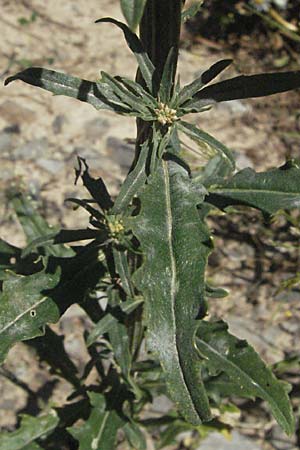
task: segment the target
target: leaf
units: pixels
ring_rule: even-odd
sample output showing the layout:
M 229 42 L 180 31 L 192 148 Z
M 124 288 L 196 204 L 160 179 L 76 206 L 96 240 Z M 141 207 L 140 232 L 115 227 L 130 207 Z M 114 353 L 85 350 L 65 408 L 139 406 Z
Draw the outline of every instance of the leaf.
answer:
M 133 298 L 134 296 L 134 288 L 131 281 L 130 276 L 130 271 L 128 262 L 127 258 L 127 254 L 124 250 L 120 250 L 116 248 L 113 248 L 113 255 L 116 272 L 119 276 L 121 280 L 122 287 L 126 294 L 128 296 Z
M 202 73 L 200 77 L 199 77 L 189 84 L 183 87 L 179 94 L 178 98 L 178 102 L 179 106 L 183 106 L 186 101 L 191 99 L 202 87 L 210 82 L 224 70 L 232 63 L 232 59 L 225 59 L 219 61 L 212 65 L 209 69 Z
M 89 346 L 96 342 L 98 338 L 109 331 L 118 321 L 116 312 L 112 309 L 106 312 L 105 316 L 96 324 L 94 326 L 87 338 L 87 346 Z M 129 299 L 120 305 L 116 310 L 120 309 L 125 314 L 129 314 L 133 311 L 144 302 L 142 298 L 137 298 L 133 300 Z
M 196 0 L 190 7 L 186 9 L 182 12 L 181 17 L 182 22 L 185 22 L 190 19 L 194 17 L 200 10 L 203 4 L 203 1 L 205 0 Z
M 36 203 L 29 194 L 27 194 L 19 190 L 12 190 L 8 195 L 8 200 L 12 205 L 25 234 L 27 241 L 29 244 L 37 239 L 41 239 L 40 245 L 43 249 L 46 255 L 63 256 L 71 256 L 74 254 L 73 250 L 62 245 L 58 245 L 54 248 L 53 246 L 47 244 L 47 238 L 45 241 L 45 245 L 42 245 L 42 241 L 49 235 L 58 233 L 59 231 L 48 224 L 46 220 L 42 217 L 38 211 Z M 25 256 L 28 255 L 29 251 L 25 252 Z
M 124 425 L 123 430 L 126 438 L 128 442 L 132 449 L 139 450 L 147 450 L 147 446 L 146 442 L 145 437 L 137 423 L 133 421 L 129 421 Z
M 35 442 L 38 439 L 46 437 L 49 433 L 55 429 L 58 424 L 59 419 L 55 411 L 51 410 L 48 414 L 37 417 L 32 417 L 28 415 L 22 415 L 22 419 L 20 428 L 12 432 L 4 432 L 0 433 L 0 450 L 38 450 L 42 448 Z
M 210 419 L 210 411 L 207 397 L 200 376 L 200 366 L 194 348 L 194 337 L 197 326 L 197 319 L 205 307 L 204 290 L 204 273 L 206 262 L 210 249 L 210 237 L 204 224 L 200 222 L 196 206 L 203 200 L 205 193 L 203 188 L 198 189 L 194 186 L 185 169 L 174 162 L 162 160 L 155 173 L 150 176 L 148 183 L 140 194 L 141 206 L 140 214 L 132 220 L 133 232 L 139 240 L 145 258 L 142 266 L 134 275 L 134 282 L 145 298 L 145 303 L 147 334 L 147 348 L 157 356 L 160 361 L 166 380 L 171 398 L 187 421 L 197 424 Z
M 176 61 L 175 59 L 176 55 L 174 47 L 171 47 L 166 60 L 165 63 L 161 79 L 159 91 L 159 95 L 158 96 L 161 102 L 168 104 L 170 100 L 173 88 L 174 82 L 173 83 L 174 76 L 174 72 L 176 68 Z
M 92 82 L 59 72 L 38 67 L 32 67 L 20 72 L 13 76 L 6 79 L 4 84 L 7 85 L 16 80 L 21 80 L 31 85 L 36 86 L 51 92 L 55 95 L 63 95 L 74 98 L 92 105 L 98 110 L 103 109 L 112 110 L 118 112 L 123 112 L 117 107 L 110 103 L 109 99 L 102 95 L 99 90 L 96 82 Z
M 146 0 L 121 0 L 121 8 L 124 16 L 128 24 L 130 29 L 134 32 L 139 24 L 141 20 L 146 2 Z
M 290 402 L 287 393 L 287 387 L 285 383 L 277 380 L 273 373 L 265 364 L 254 350 L 245 340 L 241 340 L 228 333 L 228 325 L 222 321 L 211 323 L 203 321 L 198 326 L 196 344 L 201 355 L 205 360 L 205 364 L 214 372 L 225 372 L 230 379 L 239 386 L 240 389 L 245 391 L 245 396 L 253 397 L 258 397 L 268 402 L 271 408 L 273 414 L 279 424 L 288 435 L 292 434 L 294 430 L 294 419 Z
M 134 168 L 127 176 L 123 184 L 122 185 L 113 207 L 111 211 L 112 214 L 117 214 L 123 212 L 131 202 L 135 195 L 137 195 L 140 190 L 144 185 L 147 179 L 146 168 L 147 159 L 150 151 L 149 138 L 141 146 L 141 150 L 139 155 L 138 160 Z
M 55 245 L 62 244 L 84 240 L 96 239 L 101 237 L 105 240 L 107 239 L 107 235 L 103 236 L 100 230 L 91 229 L 87 228 L 88 229 L 68 230 L 59 230 L 61 231 L 51 233 L 35 239 L 26 247 L 22 250 L 22 257 L 24 257 L 41 246 Z M 72 256 L 76 253 L 70 248 L 69 256 Z M 67 252 L 67 246 L 66 249 Z
M 273 169 L 265 172 L 257 173 L 250 168 L 244 169 L 232 177 L 227 180 L 221 180 L 214 185 L 209 187 L 209 194 L 206 201 L 220 208 L 223 208 L 230 205 L 243 205 L 257 208 L 266 213 L 273 214 L 280 209 L 286 209 L 299 208 L 300 204 L 300 167 L 287 164 L 278 169 Z
M 116 20 L 108 17 L 97 20 L 96 23 L 112 23 L 119 27 L 123 32 L 128 45 L 131 50 L 134 54 L 144 80 L 151 94 L 153 91 L 153 75 L 155 69 L 142 44 L 138 37 L 123 23 Z
M 190 138 L 198 144 L 205 143 L 215 151 L 215 155 L 214 156 L 218 155 L 222 158 L 223 162 L 227 167 L 226 175 L 231 174 L 235 167 L 235 161 L 233 156 L 231 150 L 224 145 L 213 137 L 189 123 L 184 121 L 180 121 L 177 125 L 179 131 L 183 132 Z
M 213 84 L 201 90 L 193 96 L 193 99 L 188 104 L 189 107 L 193 107 L 195 109 L 202 107 L 203 100 L 208 99 L 218 102 L 228 101 L 236 99 L 242 99 L 266 96 L 295 89 L 300 87 L 300 71 L 295 71 L 291 72 L 273 73 L 268 73 L 246 76 L 240 76 Z
M 84 158 L 78 157 L 78 161 L 79 167 L 76 171 L 76 181 L 81 176 L 83 184 L 88 191 L 92 197 L 103 211 L 108 211 L 113 206 L 113 202 L 111 197 L 106 187 L 106 186 L 101 177 L 96 179 L 91 176 L 89 172 L 89 167 Z
M 116 411 L 107 405 L 105 397 L 101 393 L 89 392 L 88 395 L 90 399 L 92 407 L 91 413 L 87 421 L 83 425 L 77 426 L 73 426 L 67 429 L 75 439 L 79 440 L 79 450 L 115 450 L 116 448 L 115 444 L 118 429 L 122 427 L 123 421 Z
M 47 295 L 47 291 L 53 288 L 57 285 L 59 278 L 59 272 L 53 274 L 48 274 L 43 271 L 38 273 L 24 277 L 25 276 L 13 276 L 3 284 L 3 291 L 0 297 L 0 334 L 1 338 L 0 347 L 0 362 L 3 362 L 10 347 L 17 342 L 43 335 L 45 324 L 56 322 L 60 316 L 58 307 L 54 301 Z

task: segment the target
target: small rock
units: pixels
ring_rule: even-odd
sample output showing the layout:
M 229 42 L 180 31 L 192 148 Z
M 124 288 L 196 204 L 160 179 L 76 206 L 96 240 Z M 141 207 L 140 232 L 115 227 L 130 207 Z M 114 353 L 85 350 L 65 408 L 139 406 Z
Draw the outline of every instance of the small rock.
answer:
M 33 139 L 35 140 L 30 141 L 18 148 L 13 150 L 12 155 L 13 159 L 28 160 L 36 159 L 42 156 L 45 156 L 48 152 L 48 141 L 46 137 L 42 137 L 44 138 Z
M 14 124 L 22 123 L 26 122 L 27 123 L 31 123 L 35 120 L 36 116 L 35 112 L 10 100 L 5 100 L 0 106 L 0 116 L 8 122 Z
M 241 100 L 231 100 L 229 101 L 223 102 L 217 105 L 217 109 L 221 110 L 225 110 L 229 112 L 231 116 L 238 117 L 251 112 L 252 110 L 250 104 L 242 102 Z
M 107 148 L 108 153 L 112 160 L 118 164 L 121 168 L 127 171 L 130 167 L 133 161 L 134 157 L 134 144 L 129 144 L 117 138 L 113 137 L 108 137 L 106 142 Z
M 94 141 L 102 138 L 104 133 L 110 128 L 110 125 L 108 121 L 104 119 L 100 118 L 96 118 L 86 122 L 84 126 L 86 137 L 88 139 Z
M 52 123 L 52 127 L 53 131 L 55 134 L 59 134 L 62 132 L 62 128 L 65 122 L 65 116 L 62 114 L 60 114 L 56 116 Z
M 244 154 L 238 152 L 235 154 L 236 164 L 238 169 L 241 170 L 245 168 L 254 168 L 254 166 L 253 162 L 249 157 Z
M 54 175 L 60 172 L 64 167 L 64 162 L 57 160 L 41 158 L 36 161 L 36 164 L 43 169 Z
M 19 124 L 15 123 L 17 124 L 13 124 L 4 128 L 3 131 L 3 132 L 11 134 L 20 134 L 21 129 L 19 125 Z
M 12 139 L 11 135 L 6 132 L 1 132 L 0 135 L 0 152 L 2 153 L 10 150 L 12 146 Z
M 74 149 L 74 153 L 80 157 L 84 158 L 91 170 L 92 169 L 101 169 L 105 171 L 111 171 L 112 167 L 112 164 L 109 158 L 104 155 L 101 154 L 98 150 L 91 148 L 79 147 L 75 147 Z
M 171 410 L 174 406 L 173 402 L 171 402 L 167 396 L 163 395 L 158 395 L 160 396 L 155 397 L 152 403 L 151 410 L 157 412 L 162 413 L 160 414 L 165 414 Z
M 255 444 L 255 442 L 243 436 L 237 432 L 233 430 L 230 440 L 225 438 L 224 436 L 219 433 L 215 432 L 211 433 L 206 439 L 205 438 L 197 450 L 242 450 L 240 449 L 247 450 L 261 450 L 261 447 Z

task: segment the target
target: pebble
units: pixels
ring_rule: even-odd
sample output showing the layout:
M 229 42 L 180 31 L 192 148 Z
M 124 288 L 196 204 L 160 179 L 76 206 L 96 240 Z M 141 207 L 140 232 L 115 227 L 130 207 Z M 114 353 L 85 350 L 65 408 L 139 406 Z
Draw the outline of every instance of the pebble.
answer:
M 102 138 L 104 133 L 110 128 L 110 124 L 107 120 L 100 118 L 95 118 L 91 120 L 90 120 L 85 123 L 84 127 L 86 138 L 90 140 L 90 141 L 94 141 L 98 140 Z
M 93 148 L 85 147 L 75 147 L 73 153 L 75 155 L 85 159 L 90 169 L 100 169 L 105 171 L 112 172 L 111 171 L 113 167 L 110 159 L 104 155 L 99 152 L 99 150 Z M 75 163 L 75 159 L 74 157 L 74 161 Z
M 48 141 L 46 137 L 34 139 L 15 149 L 11 153 L 12 159 L 27 160 L 31 160 L 43 157 L 48 154 L 49 147 L 48 145 Z
M 122 170 L 128 171 L 131 165 L 134 158 L 134 144 L 129 144 L 117 138 L 113 137 L 108 137 L 106 143 L 107 149 L 110 159 L 117 163 Z
M 14 102 L 10 100 L 5 100 L 0 106 L 0 116 L 4 119 L 10 124 L 28 123 L 32 123 L 36 118 L 36 113 L 28 108 Z
M 55 134 L 60 134 L 62 131 L 63 126 L 66 120 L 65 116 L 62 114 L 60 114 L 56 116 L 52 123 L 52 129 Z
M 243 436 L 239 433 L 237 431 L 233 431 L 231 435 L 231 439 L 226 438 L 218 432 L 214 432 L 209 435 L 201 444 L 197 449 L 198 450 L 241 450 L 261 450 L 261 448 L 253 441 Z
M 37 165 L 51 174 L 55 175 L 56 174 L 57 174 L 64 169 L 65 163 L 62 161 L 51 159 L 39 158 L 36 162 Z
M 0 135 L 0 152 L 2 153 L 10 150 L 12 146 L 12 137 L 9 133 L 5 132 L 1 132 Z

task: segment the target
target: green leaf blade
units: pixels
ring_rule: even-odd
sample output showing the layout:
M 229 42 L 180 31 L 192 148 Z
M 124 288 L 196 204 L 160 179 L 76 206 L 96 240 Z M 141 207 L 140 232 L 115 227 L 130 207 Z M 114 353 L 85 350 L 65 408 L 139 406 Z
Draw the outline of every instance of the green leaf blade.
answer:
M 108 409 L 105 397 L 99 393 L 90 392 L 89 395 L 92 407 L 91 413 L 87 421 L 79 427 L 75 426 L 68 428 L 73 437 L 79 441 L 79 450 L 115 450 L 115 444 L 118 429 L 123 425 L 123 421 L 114 409 Z
M 54 301 L 46 294 L 46 290 L 53 288 L 57 285 L 59 277 L 58 272 L 53 275 L 40 272 L 26 277 L 20 276 L 13 276 L 3 283 L 3 291 L 0 298 L 0 334 L 1 338 L 0 351 L 0 362 L 3 362 L 10 347 L 18 341 L 30 339 L 43 334 L 42 328 L 48 323 L 54 323 L 59 319 L 60 315 L 58 307 Z
M 206 200 L 210 203 L 222 208 L 231 205 L 239 204 L 254 207 L 266 213 L 273 214 L 280 209 L 286 209 L 299 208 L 300 204 L 300 169 L 296 166 L 291 165 L 289 168 L 288 164 L 278 169 L 273 169 L 265 172 L 257 173 L 253 170 L 248 168 L 239 172 L 229 179 L 209 187 L 209 195 Z
M 26 83 L 43 89 L 53 93 L 55 95 L 62 95 L 78 99 L 79 100 L 90 104 L 98 110 L 103 109 L 114 110 L 114 108 L 105 97 L 101 95 L 97 87 L 97 83 L 89 81 L 59 72 L 38 67 L 32 67 L 20 72 L 13 76 L 6 79 L 4 84 L 7 85 L 13 81 L 20 80 Z
M 155 69 L 142 44 L 138 37 L 123 23 L 112 18 L 107 17 L 97 20 L 96 23 L 112 23 L 121 29 L 123 32 L 127 43 L 132 52 L 133 52 L 136 59 L 142 75 L 147 86 L 151 94 L 153 91 L 153 77 Z
M 227 324 L 222 321 L 211 323 L 202 321 L 197 331 L 197 336 L 196 343 L 200 353 L 205 360 L 208 367 L 214 371 L 225 372 L 231 380 L 238 385 L 240 390 L 244 391 L 244 396 L 261 398 L 269 403 L 273 414 L 279 424 L 289 436 L 294 432 L 294 419 L 290 402 L 287 393 L 287 388 L 286 384 L 276 379 L 272 372 L 265 364 L 251 346 L 245 341 L 237 338 L 229 333 Z
M 138 26 L 141 20 L 144 10 L 146 2 L 146 0 L 121 0 L 121 8 L 124 16 L 128 24 L 130 29 L 134 32 Z
M 0 450 L 37 450 L 41 448 L 35 441 L 35 440 L 46 436 L 55 429 L 58 424 L 59 419 L 55 411 L 51 410 L 48 414 L 37 417 L 32 417 L 27 415 L 23 415 L 20 428 L 12 432 L 4 432 L 0 433 Z
M 158 356 L 165 375 L 170 395 L 180 411 L 190 423 L 198 424 L 210 418 L 210 409 L 200 376 L 200 370 L 193 346 L 194 333 L 201 308 L 205 309 L 204 300 L 204 268 L 209 250 L 209 236 L 205 227 L 199 221 L 196 206 L 204 195 L 204 191 L 195 191 L 185 169 L 172 162 L 162 161 L 161 165 L 150 178 L 148 184 L 140 195 L 142 205 L 140 214 L 133 224 L 133 231 L 139 240 L 145 255 L 144 264 L 134 276 L 134 281 L 145 297 L 146 322 L 148 331 L 147 338 L 148 349 Z

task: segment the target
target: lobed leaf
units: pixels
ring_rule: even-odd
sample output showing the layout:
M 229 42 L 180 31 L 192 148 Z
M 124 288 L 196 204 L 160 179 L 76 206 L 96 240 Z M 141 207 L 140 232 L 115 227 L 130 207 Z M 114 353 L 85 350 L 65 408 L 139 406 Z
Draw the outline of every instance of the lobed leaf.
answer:
M 229 333 L 227 324 L 222 321 L 211 323 L 203 321 L 198 326 L 196 344 L 201 356 L 205 359 L 205 363 L 209 369 L 214 373 L 220 373 L 225 372 L 232 382 L 238 386 L 232 393 L 244 392 L 243 396 L 250 397 L 258 397 L 268 402 L 271 408 L 273 414 L 279 424 L 288 435 L 292 434 L 294 430 L 294 419 L 290 402 L 287 393 L 287 385 L 283 382 L 277 380 L 272 372 L 265 364 L 251 346 L 244 340 L 239 339 Z M 231 391 L 227 389 L 227 394 Z
M 123 23 L 116 20 L 108 17 L 97 20 L 96 23 L 112 23 L 119 27 L 123 32 L 128 45 L 134 54 L 144 80 L 148 88 L 151 93 L 153 92 L 153 75 L 155 69 L 142 44 L 138 37 Z
M 300 205 L 300 167 L 288 163 L 277 169 L 273 169 L 265 172 L 257 173 L 252 169 L 248 168 L 239 172 L 227 180 L 221 180 L 208 188 L 209 194 L 206 201 L 220 208 L 223 208 L 230 205 L 243 205 L 257 208 L 266 213 L 273 214 L 280 209 L 287 209 L 298 208 Z
M 122 104 L 114 106 L 106 96 L 101 93 L 96 82 L 92 82 L 59 72 L 38 67 L 32 67 L 20 72 L 15 75 L 10 77 L 5 80 L 5 85 L 7 85 L 13 81 L 18 80 L 24 81 L 25 83 L 36 86 L 51 92 L 55 95 L 63 95 L 74 98 L 92 105 L 98 110 L 105 109 L 118 112 L 122 112 L 122 108 L 118 108 L 118 106 L 122 107 Z M 108 97 L 110 93 L 108 91 Z
M 210 411 L 207 397 L 200 376 L 200 363 L 194 350 L 194 337 L 197 326 L 197 320 L 205 308 L 205 294 L 204 273 L 207 257 L 210 250 L 210 237 L 204 224 L 199 221 L 197 206 L 204 198 L 205 190 L 196 188 L 185 169 L 175 162 L 162 160 L 156 170 L 149 178 L 148 183 L 140 194 L 141 210 L 136 219 L 132 219 L 133 232 L 139 241 L 145 257 L 143 265 L 134 275 L 134 282 L 145 298 L 145 318 L 147 329 L 146 341 L 149 350 L 155 354 L 160 361 L 171 397 L 186 420 L 194 424 L 210 419 Z
M 16 431 L 10 432 L 4 432 L 0 433 L 0 450 L 38 450 L 42 448 L 34 441 L 40 438 L 44 438 L 55 429 L 59 422 L 59 418 L 54 410 L 50 410 L 48 414 L 37 417 L 32 417 L 28 415 L 22 415 L 21 425 Z
M 26 277 L 15 275 L 3 283 L 3 291 L 0 296 L 0 334 L 1 338 L 0 345 L 0 362 L 3 362 L 10 347 L 14 344 L 19 341 L 30 339 L 43 334 L 45 325 L 56 322 L 60 316 L 58 307 L 54 301 L 47 295 L 47 291 L 53 288 L 57 285 L 59 278 L 59 274 L 58 270 L 55 274 L 48 274 L 43 271 Z
M 130 29 L 134 32 L 138 26 L 142 18 L 146 2 L 146 0 L 121 0 L 121 8 L 124 16 L 128 24 Z

